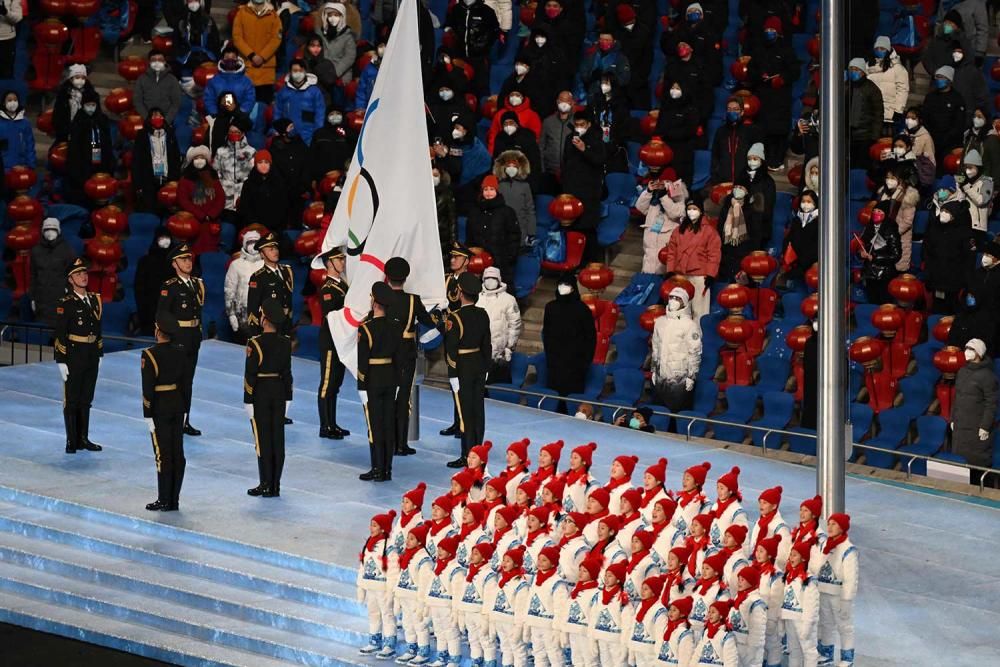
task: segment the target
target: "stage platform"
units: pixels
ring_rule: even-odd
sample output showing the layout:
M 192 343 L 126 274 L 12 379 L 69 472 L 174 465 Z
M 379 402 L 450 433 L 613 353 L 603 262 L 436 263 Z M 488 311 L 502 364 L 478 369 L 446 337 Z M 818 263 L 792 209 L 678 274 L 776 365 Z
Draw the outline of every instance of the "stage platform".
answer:
M 53 363 L 0 368 L 0 619 L 184 665 L 366 665 L 357 652 L 367 632 L 363 609 L 355 601 L 355 565 L 372 514 L 398 505 L 401 492 L 422 480 L 428 483 L 427 501 L 444 492 L 451 472 L 443 464 L 456 455 L 458 441 L 437 434 L 451 417 L 451 398 L 444 390 L 421 390 L 421 436 L 416 456 L 397 459 L 391 484 L 361 483 L 356 476 L 369 466 L 363 416 L 351 383 L 342 392 L 339 422 L 353 434 L 343 441 L 319 440 L 315 398 L 318 364 L 295 359 L 295 386 L 281 499 L 250 498 L 244 492 L 258 481 L 250 427 L 242 406 L 243 347 L 207 341 L 200 356 L 191 419 L 204 435 L 186 440 L 187 471 L 179 513 L 149 513 L 143 507 L 156 496 L 153 452 L 141 411 L 138 352 L 118 352 L 104 357 L 92 416 L 91 439 L 104 445 L 104 452 L 65 455 L 59 374 Z M 853 537 L 861 552 L 862 579 L 857 609 L 858 665 L 1000 665 L 1000 568 L 996 554 L 1000 509 L 992 504 L 851 476 L 846 490 Z M 532 455 L 540 444 L 563 438 L 569 445 L 597 441 L 594 470 L 603 478 L 614 455 L 633 452 L 641 457 L 637 474 L 661 455 L 669 459 L 667 486 L 677 487 L 682 469 L 703 459 L 712 462 L 711 481 L 735 464 L 742 468 L 741 487 L 753 517 L 760 489 L 783 485 L 785 517 L 794 520 L 800 499 L 814 495 L 814 470 L 806 467 L 491 401 L 487 408 L 487 434 L 501 449 L 511 440 L 530 437 Z

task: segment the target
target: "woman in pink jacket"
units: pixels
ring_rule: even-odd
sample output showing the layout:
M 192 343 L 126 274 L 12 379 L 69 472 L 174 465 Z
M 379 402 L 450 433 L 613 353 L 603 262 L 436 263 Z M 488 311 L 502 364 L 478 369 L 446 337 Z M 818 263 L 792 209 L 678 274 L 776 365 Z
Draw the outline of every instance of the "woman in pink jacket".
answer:
M 902 255 L 895 268 L 901 273 L 909 270 L 911 261 L 913 226 L 916 211 L 916 207 L 920 200 L 920 195 L 917 189 L 907 182 L 905 170 L 894 167 L 889 167 L 884 171 L 883 185 L 875 192 L 875 198 L 877 202 L 890 201 L 890 219 L 895 221 L 899 229 L 901 241 Z
M 706 222 L 701 206 L 690 199 L 686 205 L 686 218 L 672 235 L 667 245 L 667 279 L 678 273 L 687 278 L 695 286 L 695 295 L 690 301 L 694 320 L 698 321 L 700 317 L 708 313 L 711 303 L 710 289 L 718 272 L 721 258 L 721 240 L 714 226 Z

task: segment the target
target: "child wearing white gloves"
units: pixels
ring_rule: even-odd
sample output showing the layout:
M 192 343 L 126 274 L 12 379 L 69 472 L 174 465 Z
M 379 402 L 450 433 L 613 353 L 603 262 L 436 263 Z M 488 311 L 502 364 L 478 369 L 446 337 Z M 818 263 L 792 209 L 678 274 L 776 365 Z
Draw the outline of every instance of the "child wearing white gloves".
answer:
M 818 663 L 817 634 L 819 616 L 820 598 L 818 583 L 808 572 L 808 566 L 810 555 L 810 545 L 800 542 L 791 547 L 784 577 L 784 594 L 782 608 L 782 618 L 787 641 L 789 658 L 788 667 L 816 667 Z
M 454 556 L 458 549 L 459 541 L 457 535 L 451 535 L 440 541 L 437 546 L 437 556 L 431 576 L 426 579 L 424 587 L 418 593 L 430 619 L 437 646 L 437 658 L 428 667 L 444 667 L 448 665 L 458 665 L 461 660 L 461 645 L 456 613 L 454 609 L 454 600 L 461 597 L 466 573 Z
M 853 608 L 858 588 L 859 553 L 848 537 L 850 518 L 846 513 L 830 514 L 827 524 L 827 537 L 823 545 L 814 545 L 811 552 L 810 571 L 817 577 L 820 595 L 819 635 L 820 664 L 833 664 L 835 635 L 840 637 L 840 661 L 838 667 L 852 667 L 854 660 L 854 631 Z
M 370 522 L 370 533 L 359 555 L 359 564 L 356 583 L 359 601 L 365 603 L 367 608 L 369 632 L 369 643 L 358 651 L 363 655 L 370 655 L 374 654 L 383 659 L 395 657 L 396 633 L 396 623 L 393 611 L 392 592 L 388 585 L 390 537 L 393 521 L 397 513 L 391 509 L 388 513 L 375 515 Z
M 542 549 L 536 560 L 537 567 L 528 590 L 528 603 L 525 608 L 523 619 L 525 639 L 530 642 L 535 667 L 562 667 L 563 653 L 560 638 L 561 633 L 557 628 L 555 619 L 559 609 L 565 605 L 569 592 L 569 584 L 558 576 L 559 548 L 553 544 Z
M 400 612 L 404 636 L 407 646 L 406 651 L 397 658 L 397 663 L 402 664 L 424 665 L 430 662 L 430 638 L 429 625 L 419 593 L 421 589 L 426 588 L 434 570 L 434 561 L 425 547 L 430 524 L 424 523 L 411 529 L 407 535 L 404 549 L 398 556 L 399 573 L 394 591 L 395 606 Z

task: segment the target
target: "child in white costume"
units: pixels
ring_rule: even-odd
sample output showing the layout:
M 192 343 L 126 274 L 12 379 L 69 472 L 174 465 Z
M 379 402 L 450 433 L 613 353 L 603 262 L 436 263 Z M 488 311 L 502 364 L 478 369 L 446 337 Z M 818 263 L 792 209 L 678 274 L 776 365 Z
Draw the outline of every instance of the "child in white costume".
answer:
M 506 502 L 513 505 L 516 501 L 516 491 L 523 482 L 530 478 L 528 452 L 529 439 L 524 439 L 511 443 L 506 450 L 506 467 L 500 475 L 506 481 Z
M 785 551 L 786 559 L 792 544 L 798 543 L 817 544 L 822 545 L 826 538 L 826 534 L 820 523 L 822 512 L 822 497 L 817 495 L 810 499 L 803 500 L 799 509 L 799 522 L 791 531 L 790 542 Z
M 538 488 L 538 494 L 535 499 L 535 504 L 539 505 L 543 504 L 541 496 L 542 491 L 548 482 L 558 477 L 557 467 L 560 459 L 562 449 L 564 444 L 562 439 L 542 446 L 539 451 L 538 464 L 538 468 L 531 474 L 531 478 L 536 484 Z
M 591 467 L 593 454 L 598 446 L 592 442 L 573 449 L 570 457 L 569 468 L 564 474 L 565 483 L 562 501 L 564 513 L 576 512 L 585 512 L 587 508 L 587 500 L 591 492 L 600 486 L 589 472 Z
M 702 573 L 700 578 L 696 581 L 692 591 L 693 605 L 689 618 L 691 626 L 697 640 L 700 641 L 707 619 L 709 607 L 716 601 L 730 599 L 730 593 L 721 577 L 725 563 L 725 554 L 717 553 L 705 558 L 701 568 Z
M 444 495 L 435 499 L 432 504 L 432 511 L 427 538 L 426 548 L 431 557 L 437 559 L 436 552 L 439 542 L 447 537 L 457 533 L 456 526 L 453 521 L 451 511 L 454 498 L 450 495 Z
M 485 515 L 485 506 L 480 503 L 468 502 L 463 509 L 462 523 L 458 535 L 459 543 L 458 550 L 455 556 L 462 567 L 468 567 L 470 555 L 473 547 L 477 544 L 489 541 L 483 522 Z
M 604 488 L 609 492 L 610 496 L 609 502 L 606 506 L 611 514 L 621 514 L 620 501 L 623 493 L 632 487 L 631 478 L 635 467 L 638 462 L 638 457 L 633 455 L 621 455 L 614 458 L 611 466 L 609 482 Z
M 601 665 L 624 665 L 626 658 L 623 636 L 623 612 L 629 605 L 627 597 L 621 584 L 625 579 L 626 562 L 620 561 L 606 567 L 604 578 L 604 585 L 593 594 L 594 600 L 589 619 L 589 630 L 591 638 L 597 643 L 598 661 Z
M 472 665 L 476 667 L 496 667 L 496 636 L 490 625 L 488 610 L 483 606 L 485 601 L 495 596 L 495 588 L 499 577 L 489 566 L 489 560 L 493 553 L 493 546 L 488 543 L 479 543 L 472 547 L 465 580 L 462 586 L 461 596 L 455 599 L 455 609 L 460 616 L 460 625 L 466 629 L 469 642 Z
M 434 562 L 425 548 L 425 544 L 429 529 L 429 523 L 423 523 L 411 529 L 407 536 L 404 550 L 398 555 L 399 573 L 394 591 L 395 605 L 400 611 L 404 637 L 408 649 L 396 659 L 398 664 L 424 665 L 430 661 L 430 636 L 428 620 L 418 592 L 427 586 L 429 579 L 433 576 Z
M 390 536 L 390 552 L 389 556 L 390 570 L 398 570 L 396 563 L 398 556 L 405 548 L 406 536 L 410 530 L 423 522 L 422 508 L 426 487 L 426 483 L 420 482 L 416 487 L 403 494 L 401 502 L 401 513 L 394 522 Z
M 433 662 L 429 663 L 429 667 L 445 667 L 445 665 L 458 665 L 461 659 L 461 643 L 454 606 L 454 600 L 461 597 L 466 571 L 460 565 L 454 556 L 460 542 L 455 534 L 440 541 L 437 547 L 437 556 L 432 576 L 427 579 L 423 588 L 418 591 L 430 619 L 437 645 L 437 659 Z
M 739 667 L 739 660 L 736 639 L 733 633 L 727 629 L 726 619 L 731 607 L 731 602 L 727 600 L 719 600 L 712 603 L 709 608 L 703 633 L 699 642 L 695 647 L 689 667 Z
M 779 510 L 782 494 L 782 486 L 777 486 L 766 490 L 761 493 L 758 500 L 760 515 L 759 520 L 753 524 L 747 551 L 748 556 L 753 559 L 755 550 L 761 540 L 779 533 L 782 538 L 776 564 L 779 569 L 783 569 L 792 543 L 790 527 L 785 522 Z
M 452 503 L 452 521 L 458 528 L 463 522 L 463 513 L 466 503 L 471 502 L 469 499 L 469 492 L 474 482 L 474 473 L 464 468 L 451 476 L 451 485 L 449 493 Z
M 619 526 L 619 518 L 615 515 L 606 515 L 598 521 L 597 538 L 591 549 L 590 555 L 602 557 L 603 567 L 598 579 L 603 580 L 605 572 L 610 565 L 618 562 L 627 563 L 628 558 L 625 552 L 620 549 L 616 537 Z M 623 579 L 620 583 L 624 585 Z
M 742 499 L 738 482 L 740 469 L 734 466 L 731 471 L 721 476 L 717 482 L 717 499 L 710 509 L 714 519 L 709 533 L 713 546 L 719 548 L 723 547 L 723 534 L 730 525 L 737 524 L 749 527 L 749 518 L 741 503 Z
M 563 653 L 560 638 L 561 633 L 557 628 L 555 620 L 559 610 L 565 605 L 570 589 L 567 583 L 558 577 L 557 568 L 560 550 L 554 545 L 550 545 L 541 550 L 537 558 L 537 568 L 533 576 L 531 585 L 528 591 L 528 600 L 522 620 L 525 634 L 530 640 L 535 667 L 562 667 Z
M 494 477 L 484 485 L 483 498 L 481 501 L 487 510 L 487 515 L 485 521 L 487 531 L 491 538 L 495 523 L 494 517 L 499 508 L 506 507 L 505 489 L 506 485 L 503 479 L 499 477 Z
M 523 568 L 527 577 L 533 574 L 537 568 L 537 559 L 542 550 L 547 547 L 555 546 L 555 542 L 551 538 L 549 532 L 548 518 L 550 513 L 547 507 L 534 507 L 527 514 L 527 533 L 521 543 L 526 547 L 526 551 L 523 562 Z
M 602 566 L 600 558 L 590 557 L 580 563 L 578 570 L 579 577 L 558 615 L 556 627 L 562 631 L 561 646 L 570 650 L 571 658 L 569 663 L 576 667 L 597 667 L 598 663 L 597 659 L 598 655 L 596 644 L 589 634 L 589 625 L 593 607 L 596 601 L 595 593 L 598 592 L 598 576 Z
M 503 555 L 516 546 L 521 545 L 521 541 L 513 527 L 520 510 L 515 507 L 505 505 L 501 507 L 495 515 L 495 519 L 492 543 L 493 547 L 493 554 L 490 560 L 490 567 L 497 572 L 501 572 Z
M 775 560 L 780 550 L 781 534 L 761 540 L 755 551 L 755 568 L 759 574 L 759 583 L 758 590 L 762 599 L 768 606 L 765 636 L 765 667 L 781 667 L 783 653 L 782 638 L 784 634 L 782 619 L 782 607 L 784 599 L 784 572 L 775 566 Z
M 627 637 L 627 652 L 629 663 L 639 667 L 650 667 L 655 664 L 657 656 L 656 648 L 663 635 L 668 623 L 668 610 L 659 602 L 665 577 L 656 575 L 648 578 L 641 584 L 638 604 L 634 607 L 626 608 L 624 625 Z
M 516 667 L 525 667 L 527 663 L 527 649 L 523 631 L 523 624 L 519 619 L 523 618 L 528 602 L 529 583 L 526 579 L 522 566 L 525 550 L 524 546 L 517 546 L 503 555 L 500 577 L 497 583 L 495 594 L 490 601 L 490 621 L 498 634 L 502 665 L 512 665 Z
M 711 467 L 711 463 L 704 462 L 697 465 L 692 466 L 685 470 L 682 480 L 681 490 L 675 494 L 678 507 L 674 515 L 673 521 L 676 528 L 683 533 L 689 532 L 689 526 L 694 517 L 708 511 L 709 503 L 703 489 L 707 474 Z
M 692 597 L 681 597 L 671 601 L 668 610 L 668 623 L 663 635 L 657 644 L 656 651 L 656 667 L 688 667 L 693 654 L 695 642 L 687 617 L 692 607 L 693 601 Z
M 688 572 L 692 577 L 697 578 L 701 572 L 702 564 L 708 555 L 715 552 L 712 546 L 708 533 L 712 523 L 712 518 L 710 514 L 700 514 L 692 518 L 689 524 L 690 534 L 683 543 L 689 549 Z M 708 612 L 706 607 L 702 612 Z
M 527 522 L 528 516 L 531 510 L 534 506 L 534 500 L 537 494 L 537 485 L 530 477 L 525 479 L 518 486 L 515 492 L 515 501 L 513 505 L 520 510 L 520 514 L 513 524 L 514 530 L 523 541 L 528 534 Z
M 617 538 L 620 547 L 627 555 L 631 554 L 632 548 L 631 544 L 632 536 L 636 531 L 645 527 L 646 523 L 639 510 L 641 502 L 642 491 L 632 488 L 623 493 L 619 502 L 620 512 L 619 516 L 620 526 Z
M 732 606 L 727 619 L 729 627 L 736 639 L 740 667 L 760 667 L 763 663 L 768 611 L 768 605 L 759 594 L 760 574 L 754 567 L 746 566 L 738 572 L 736 594 L 732 601 Z
M 852 667 L 854 660 L 854 629 L 853 608 L 858 588 L 859 553 L 848 537 L 850 518 L 848 514 L 831 514 L 827 523 L 827 537 L 823 545 L 814 545 L 811 552 L 810 571 L 817 577 L 820 594 L 819 637 L 820 664 L 832 664 L 834 656 L 834 637 L 840 635 L 840 658 L 839 667 Z
M 391 509 L 388 513 L 375 515 L 370 522 L 370 534 L 359 554 L 359 564 L 356 583 L 359 601 L 365 603 L 367 608 L 369 632 L 369 643 L 359 651 L 363 655 L 376 655 L 380 658 L 387 659 L 395 656 L 396 634 L 396 623 L 393 611 L 392 596 L 388 581 L 389 565 L 390 535 L 393 521 L 396 515 Z
M 492 446 L 491 441 L 484 441 L 483 443 L 472 447 L 467 457 L 467 464 L 465 471 L 472 475 L 473 482 L 467 496 L 471 502 L 482 502 L 485 486 L 492 478 L 487 467 L 489 452 Z
M 553 536 L 557 536 L 561 534 L 561 524 L 565 517 L 563 510 L 561 501 L 564 490 L 564 481 L 562 477 L 554 477 L 546 481 L 538 495 L 539 500 L 538 506 L 548 508 L 550 513 L 548 523 L 550 532 Z
M 723 572 L 723 580 L 731 591 L 738 591 L 737 574 L 742 568 L 750 565 L 750 561 L 745 557 L 744 544 L 747 533 L 747 527 L 740 524 L 733 524 L 726 529 L 723 538 L 723 548 L 717 551 L 727 555 L 726 563 Z
M 690 552 L 686 546 L 681 545 L 670 550 L 665 561 L 664 583 L 661 600 L 665 607 L 681 597 L 690 597 L 697 579 L 688 574 L 687 563 Z M 684 613 L 685 620 L 689 616 L 690 610 Z
M 818 663 L 817 634 L 819 616 L 820 598 L 818 583 L 807 571 L 811 547 L 801 542 L 792 546 L 784 577 L 784 596 L 782 606 L 782 616 L 789 654 L 788 667 L 816 667 Z
M 641 589 L 645 581 L 651 577 L 658 575 L 661 571 L 661 563 L 655 552 L 651 549 L 654 538 L 652 533 L 646 530 L 641 530 L 634 533 L 631 547 L 632 555 L 629 557 L 624 587 L 632 606 L 638 605 L 641 600 Z
M 570 512 L 562 523 L 562 537 L 558 544 L 560 549 L 559 564 L 559 577 L 565 580 L 572 585 L 576 583 L 579 577 L 578 570 L 580 565 L 590 552 L 590 547 L 583 535 L 582 527 L 588 523 L 587 515 L 579 512 Z
M 656 501 L 653 505 L 649 530 L 654 534 L 655 538 L 653 548 L 662 562 L 666 561 L 667 555 L 672 548 L 684 544 L 686 535 L 678 530 L 672 523 L 673 516 L 676 512 L 677 504 L 672 498 L 664 497 Z
M 598 534 L 599 521 L 609 516 L 614 516 L 607 508 L 610 501 L 610 494 L 606 488 L 602 487 L 597 487 L 592 491 L 588 497 L 585 511 L 588 515 L 588 524 L 584 529 L 584 535 L 589 543 L 594 544 L 598 541 Z M 616 529 L 617 527 L 617 516 L 615 516 L 616 521 Z
M 648 525 L 654 521 L 652 516 L 655 504 L 660 500 L 670 497 L 665 488 L 666 471 L 668 462 L 667 458 L 660 458 L 657 462 L 646 469 L 643 478 L 643 487 L 639 510 Z

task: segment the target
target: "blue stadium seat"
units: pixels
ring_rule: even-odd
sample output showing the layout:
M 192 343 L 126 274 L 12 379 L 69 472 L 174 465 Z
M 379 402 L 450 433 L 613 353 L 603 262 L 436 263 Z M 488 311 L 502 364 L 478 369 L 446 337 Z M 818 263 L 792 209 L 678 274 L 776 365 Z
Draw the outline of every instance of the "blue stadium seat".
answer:
M 763 406 L 764 414 L 759 420 L 749 422 L 754 426 L 765 428 L 785 429 L 791 420 L 794 404 L 794 396 L 784 391 L 770 391 L 763 394 Z M 762 446 L 766 433 L 763 431 L 751 430 L 751 437 L 755 445 Z M 768 445 L 774 449 L 781 440 L 781 436 L 771 435 L 768 439 Z
M 911 416 L 899 409 L 890 409 L 880 413 L 878 420 L 880 429 L 878 435 L 868 441 L 867 444 L 885 449 L 893 450 L 897 449 L 904 444 L 909 432 Z M 866 464 L 874 467 L 885 468 L 892 468 L 896 460 L 895 456 L 881 452 L 863 450 L 866 458 Z
M 694 157 L 694 166 L 692 191 L 701 190 L 707 185 L 710 177 L 711 167 L 711 153 L 706 150 L 696 150 Z
M 870 432 L 874 416 L 872 409 L 868 405 L 857 403 L 850 403 L 850 414 L 852 426 L 852 437 L 854 442 L 862 442 Z
M 610 204 L 619 204 L 627 207 L 631 205 L 636 195 L 636 181 L 634 176 L 629 173 L 608 173 L 605 180 L 608 191 L 608 196 L 604 201 Z
M 311 325 L 305 326 L 300 325 L 297 329 L 297 333 L 298 347 L 295 354 L 300 357 L 316 360 L 319 360 L 318 341 L 320 327 Z
M 598 222 L 597 231 L 598 246 L 607 247 L 618 243 L 624 235 L 628 225 L 629 217 L 629 210 L 626 206 L 612 203 L 608 208 L 608 215 Z
M 611 395 L 603 399 L 603 402 L 626 405 L 634 405 L 639 402 L 645 385 L 645 375 L 640 369 L 615 368 L 612 372 L 614 390 Z
M 926 415 L 919 417 L 916 421 L 917 438 L 912 444 L 899 448 L 900 453 L 916 454 L 927 456 L 935 456 L 945 443 L 946 437 L 947 422 L 939 416 Z M 910 469 L 913 474 L 926 475 L 927 463 L 922 459 L 914 459 Z M 901 457 L 904 468 L 909 459 Z
M 615 347 L 616 354 L 615 361 L 608 365 L 610 369 L 639 369 L 645 361 L 649 351 L 648 338 L 643 329 L 637 327 L 636 331 L 627 329 L 611 336 L 611 342 Z
M 848 189 L 849 198 L 856 201 L 868 201 L 871 197 L 871 192 L 868 188 L 867 181 L 867 172 L 863 169 L 851 169 L 849 177 L 849 191 Z
M 747 424 L 756 408 L 758 394 L 755 387 L 733 385 L 726 388 L 727 410 L 715 417 L 720 420 L 742 424 Z M 738 443 L 744 439 L 745 429 L 733 426 L 713 425 L 715 439 Z
M 788 436 L 789 451 L 795 453 L 806 455 L 815 456 L 816 452 L 816 441 L 815 436 L 817 432 L 813 429 L 809 429 L 798 427 L 793 427 L 788 430 L 802 435 Z
M 759 392 L 783 392 L 791 371 L 789 360 L 776 355 L 768 356 L 760 355 L 756 361 L 756 366 L 759 373 L 759 379 L 756 387 Z
M 518 352 L 513 352 L 510 363 L 511 377 L 511 383 L 495 383 L 488 385 L 488 396 L 491 398 L 519 405 L 524 395 L 515 392 L 503 391 L 506 388 L 521 388 L 524 383 L 529 363 L 529 359 L 528 355 Z
M 515 262 L 514 271 L 514 284 L 513 288 L 515 298 L 519 299 L 523 299 L 530 295 L 534 290 L 537 284 L 541 269 L 541 262 L 537 255 L 533 253 L 526 253 L 518 256 Z
M 899 383 L 899 389 L 903 397 L 903 403 L 900 409 L 914 418 L 924 415 L 935 396 L 935 390 L 934 383 L 919 375 L 902 378 Z

